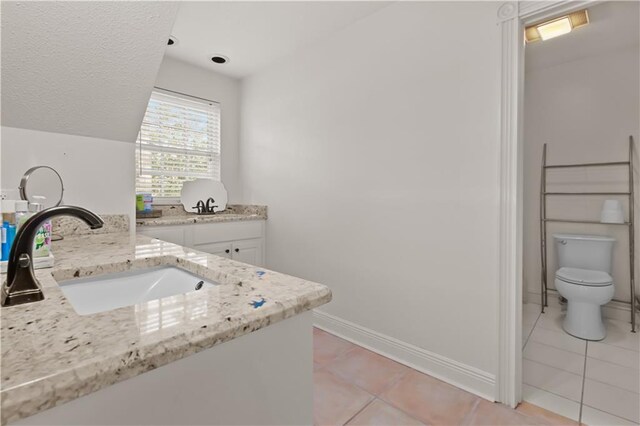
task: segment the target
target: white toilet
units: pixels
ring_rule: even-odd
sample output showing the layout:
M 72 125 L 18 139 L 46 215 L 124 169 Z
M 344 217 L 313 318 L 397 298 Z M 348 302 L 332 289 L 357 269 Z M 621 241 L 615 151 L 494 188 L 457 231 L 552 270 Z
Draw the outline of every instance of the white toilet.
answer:
M 556 290 L 567 300 L 567 312 L 562 328 L 568 333 L 579 338 L 589 340 L 603 340 L 606 335 L 606 330 L 601 318 L 601 306 L 607 303 L 614 297 L 614 286 L 611 271 L 612 253 L 615 239 L 610 237 L 585 235 L 554 234 L 559 268 L 556 272 L 555 283 Z

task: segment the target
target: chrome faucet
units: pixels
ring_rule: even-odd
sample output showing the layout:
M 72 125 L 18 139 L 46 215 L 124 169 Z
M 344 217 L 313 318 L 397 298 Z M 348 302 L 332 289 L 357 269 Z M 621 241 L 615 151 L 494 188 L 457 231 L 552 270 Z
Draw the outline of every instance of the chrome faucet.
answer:
M 7 279 L 1 289 L 0 306 L 11 306 L 43 300 L 44 296 L 41 287 L 34 274 L 32 258 L 33 242 L 38 230 L 44 221 L 55 216 L 65 215 L 77 217 L 85 222 L 93 229 L 101 228 L 104 224 L 103 220 L 96 214 L 84 208 L 73 206 L 59 206 L 43 210 L 30 217 L 20 228 L 17 233 L 9 256 L 7 274 Z

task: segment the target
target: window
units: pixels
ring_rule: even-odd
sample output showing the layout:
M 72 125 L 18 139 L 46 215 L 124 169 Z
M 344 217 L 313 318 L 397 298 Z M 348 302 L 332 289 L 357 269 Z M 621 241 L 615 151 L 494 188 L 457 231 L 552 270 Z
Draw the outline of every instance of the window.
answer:
M 183 182 L 200 178 L 220 180 L 220 106 L 217 102 L 208 101 L 155 88 L 149 102 L 138 137 L 136 153 L 136 193 L 151 193 L 154 197 L 169 201 L 179 198 Z

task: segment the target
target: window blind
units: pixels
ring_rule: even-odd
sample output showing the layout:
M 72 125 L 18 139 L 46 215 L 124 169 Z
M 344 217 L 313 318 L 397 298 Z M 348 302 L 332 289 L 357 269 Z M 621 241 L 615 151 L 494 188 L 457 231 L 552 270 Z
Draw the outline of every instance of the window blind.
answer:
M 220 180 L 220 107 L 218 103 L 176 94 L 155 88 L 152 94 L 139 132 L 136 153 L 136 192 L 150 193 L 156 198 L 179 198 L 183 182 L 200 178 Z

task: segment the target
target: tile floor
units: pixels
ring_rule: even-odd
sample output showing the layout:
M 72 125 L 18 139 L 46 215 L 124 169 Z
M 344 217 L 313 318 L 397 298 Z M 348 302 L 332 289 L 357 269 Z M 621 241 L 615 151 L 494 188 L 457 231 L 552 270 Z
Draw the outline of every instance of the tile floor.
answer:
M 319 425 L 438 425 L 554 425 L 577 424 L 570 420 L 525 402 L 514 410 L 503 405 L 489 402 L 483 399 L 318 329 L 314 329 L 314 424 Z
M 523 311 L 523 400 L 591 426 L 604 425 L 631 425 L 640 423 L 640 333 L 631 333 L 628 323 L 606 319 L 607 337 L 601 342 L 589 342 L 570 336 L 562 330 L 563 310 L 556 307 L 547 307 L 545 314 L 540 314 L 540 304 L 524 304 Z

